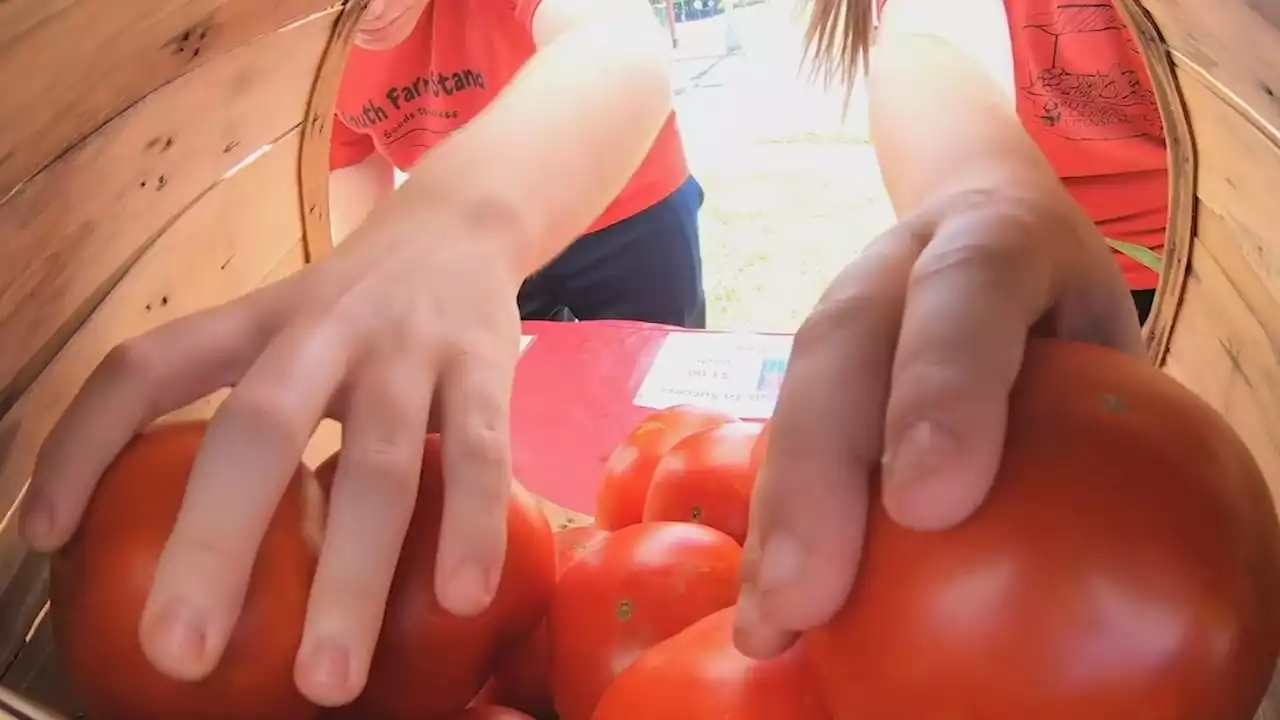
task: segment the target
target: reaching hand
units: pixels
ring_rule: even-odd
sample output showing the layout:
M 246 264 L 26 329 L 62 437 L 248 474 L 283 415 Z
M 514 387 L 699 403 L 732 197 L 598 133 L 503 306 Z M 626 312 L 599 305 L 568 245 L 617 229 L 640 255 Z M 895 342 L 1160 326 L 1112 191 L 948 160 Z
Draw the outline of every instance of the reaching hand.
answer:
M 902 525 L 923 530 L 947 528 L 963 520 L 981 504 L 994 479 L 1003 445 L 1009 392 L 1020 367 L 1027 337 L 1032 332 L 1104 344 L 1135 353 L 1143 352 L 1135 310 L 1103 240 L 1080 212 L 1010 195 L 970 192 L 925 207 L 881 236 L 834 280 L 797 335 L 769 434 L 768 452 L 753 497 L 736 634 L 738 647 L 750 656 L 770 657 L 791 644 L 798 632 L 823 623 L 842 606 L 853 584 L 863 543 L 870 481 L 878 470 L 883 474 L 882 499 L 890 516 Z
M 257 548 L 280 497 L 317 424 L 325 415 L 343 420 L 343 452 L 333 489 L 325 539 L 312 591 L 296 673 L 300 690 L 320 704 L 344 704 L 363 688 L 399 551 L 414 505 L 425 436 L 433 401 L 448 432 L 442 449 L 446 487 L 436 584 L 440 605 L 460 616 L 483 611 L 494 594 L 505 552 L 505 524 L 510 480 L 509 399 L 520 334 L 515 297 L 522 276 L 505 256 L 501 242 L 442 220 L 430 228 L 372 227 L 345 243 L 330 259 L 234 302 L 170 323 L 116 348 L 90 378 L 42 447 L 21 521 L 24 535 L 36 549 L 53 550 L 71 536 L 102 472 L 132 435 L 152 421 L 221 388 L 234 387 L 213 418 L 196 462 L 176 526 L 163 552 L 141 626 L 142 648 L 158 669 L 176 678 L 197 679 L 215 668 L 240 609 Z

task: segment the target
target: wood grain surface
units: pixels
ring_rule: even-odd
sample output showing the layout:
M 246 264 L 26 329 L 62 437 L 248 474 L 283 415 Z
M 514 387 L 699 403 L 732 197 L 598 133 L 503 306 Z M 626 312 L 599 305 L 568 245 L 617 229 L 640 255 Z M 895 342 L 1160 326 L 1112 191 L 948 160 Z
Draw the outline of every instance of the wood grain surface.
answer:
M 315 119 L 333 105 L 353 26 L 366 1 L 290 0 L 262 3 L 243 0 L 9 0 L 0 3 L 0 76 L 7 77 L 0 131 L 0 228 L 5 260 L 0 265 L 0 509 L 0 626 L 0 666 L 4 684 L 65 715 L 76 709 L 57 667 L 48 631 L 46 561 L 20 544 L 14 511 L 26 487 L 39 443 L 91 371 L 102 361 L 148 363 L 148 358 L 109 352 L 121 342 L 169 320 L 233 300 L 304 266 L 313 247 L 331 246 L 327 224 L 313 219 L 327 213 L 327 166 L 317 179 L 317 146 L 327 149 L 329 118 Z M 220 398 L 217 394 L 183 410 L 186 415 L 208 415 Z
M 0 378 L 0 508 L 15 508 L 28 481 L 36 448 L 81 383 L 117 343 L 170 319 L 216 305 L 283 277 L 328 253 L 327 157 L 332 105 L 356 19 L 366 0 L 273 0 L 0 0 L 0 77 L 7 78 L 0 132 Z M 1280 231 L 1280 1 L 1276 0 L 1117 0 L 1149 62 L 1171 149 L 1170 237 L 1155 311 L 1146 331 L 1152 359 L 1223 412 L 1251 448 L 1275 494 L 1280 491 Z M 12 511 L 0 512 L 0 663 L 6 685 L 63 714 L 75 711 L 49 642 L 45 561 L 20 547 Z M 314 463 L 337 447 L 341 429 L 329 422 L 318 432 L 306 459 Z M 26 700 L 0 690 L 0 715 L 43 720 Z M 544 510 L 557 528 L 589 522 L 588 518 L 544 502 Z M 1257 718 L 1280 720 L 1280 695 L 1273 692 Z M 207 416 L 221 398 L 216 394 L 182 412 Z

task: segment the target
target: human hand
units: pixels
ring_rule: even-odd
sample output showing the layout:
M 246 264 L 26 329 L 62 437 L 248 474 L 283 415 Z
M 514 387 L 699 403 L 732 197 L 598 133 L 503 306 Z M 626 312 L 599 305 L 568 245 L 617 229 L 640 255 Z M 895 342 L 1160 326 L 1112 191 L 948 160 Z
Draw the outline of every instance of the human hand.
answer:
M 523 276 L 506 256 L 502 238 L 493 238 L 442 211 L 426 226 L 372 219 L 327 259 L 246 297 L 168 324 L 117 347 L 88 380 L 42 446 L 21 520 L 24 537 L 38 550 L 51 551 L 68 540 L 106 467 L 134 433 L 154 420 L 219 389 L 234 387 L 212 420 L 192 473 L 179 517 L 159 562 L 139 633 L 145 654 L 159 670 L 178 679 L 199 679 L 215 668 L 242 605 L 257 548 L 297 462 L 322 416 L 343 421 L 343 447 L 295 671 L 300 691 L 320 704 L 342 704 L 354 698 L 364 685 L 399 552 L 414 505 L 432 401 L 448 431 L 443 443 L 445 500 L 435 586 L 441 606 L 460 616 L 483 611 L 494 594 L 505 552 L 505 523 L 510 481 L 509 400 L 520 335 L 515 296 Z
M 767 454 L 753 496 L 735 638 L 743 653 L 762 658 L 775 655 L 793 642 L 798 632 L 824 623 L 842 606 L 852 586 L 862 548 L 871 476 L 880 468 L 883 480 L 881 497 L 891 518 L 907 527 L 923 530 L 943 529 L 961 522 L 980 505 L 994 480 L 1003 447 L 1009 392 L 1021 365 L 1026 339 L 1032 333 L 1092 342 L 1139 354 L 1143 351 L 1134 307 L 1103 239 L 1078 209 L 1062 203 L 1005 193 L 973 192 L 948 197 L 925 207 L 882 235 L 835 278 L 797 335 L 769 433 Z

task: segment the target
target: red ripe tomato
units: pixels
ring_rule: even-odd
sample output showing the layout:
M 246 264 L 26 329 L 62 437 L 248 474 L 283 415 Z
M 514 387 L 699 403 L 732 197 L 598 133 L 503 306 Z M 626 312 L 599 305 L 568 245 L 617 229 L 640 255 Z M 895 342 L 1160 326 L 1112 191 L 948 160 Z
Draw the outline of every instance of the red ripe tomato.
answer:
M 670 638 L 643 652 L 611 685 L 599 702 L 592 720 L 831 720 L 815 688 L 801 642 L 776 658 L 765 661 L 753 660 L 737 652 L 732 640 L 735 608 L 728 608 L 702 619 Z
M 753 447 L 752 454 L 752 464 L 758 470 L 763 464 L 768 448 L 769 440 L 771 432 L 771 421 L 766 421 Z
M 886 720 L 1024 718 L 1049 719 L 1249 720 L 1264 697 L 1280 648 L 1280 527 L 1264 478 L 1239 438 L 1217 413 L 1174 380 L 1143 362 L 1100 347 L 1040 339 L 1029 343 L 1022 370 L 1012 393 L 1005 449 L 996 482 L 984 506 L 968 521 L 944 533 L 911 532 L 897 525 L 874 503 L 859 578 L 847 603 L 828 625 L 806 635 L 821 690 L 834 717 Z
M 484 705 L 475 705 L 465 709 L 454 715 L 447 716 L 447 720 L 535 720 L 530 715 L 511 708 L 486 704 Z M 444 717 L 439 720 L 446 720 Z
M 366 689 L 354 702 L 334 713 L 338 717 L 385 720 L 416 719 L 460 711 L 472 701 L 492 672 L 500 650 L 528 634 L 545 613 L 556 575 L 554 539 L 549 523 L 531 497 L 519 489 L 512 493 L 507 525 L 507 555 L 497 591 L 490 607 L 476 617 L 456 618 L 437 604 L 434 583 L 436 558 L 443 500 L 443 484 L 439 436 L 431 435 L 427 437 L 417 504 L 401 552 Z
M 544 716 L 554 713 L 550 679 L 550 655 L 549 638 L 544 618 L 532 633 L 522 641 L 508 654 L 502 657 L 492 680 L 483 693 L 483 701 L 519 709 L 537 716 Z M 576 526 L 555 533 L 558 573 L 563 573 L 564 569 L 595 542 L 608 535 L 608 532 L 593 526 Z
M 755 448 L 763 427 L 761 423 L 743 422 L 721 425 L 695 432 L 676 443 L 660 460 L 655 468 L 643 515 L 644 522 L 661 521 L 679 521 L 703 524 L 726 533 L 742 545 L 747 533 L 751 494 L 757 472 Z
M 61 659 L 89 716 L 97 718 L 207 717 L 211 707 L 226 717 L 298 719 L 313 718 L 318 710 L 299 694 L 292 679 L 319 545 L 317 527 L 318 495 L 309 471 L 299 466 L 261 542 L 241 613 L 219 665 L 206 679 L 192 683 L 173 680 L 157 671 L 144 656 L 138 637 L 139 622 L 160 555 L 176 521 L 188 478 L 207 426 L 201 421 L 157 425 L 132 440 L 120 453 L 101 478 L 74 538 L 51 558 L 51 595 L 53 627 Z
M 620 443 L 607 460 L 596 503 L 596 525 L 607 530 L 615 530 L 641 522 L 642 515 L 654 468 L 661 457 L 681 439 L 700 430 L 722 424 L 738 422 L 737 418 L 721 412 L 690 405 L 680 405 L 651 413 Z
M 711 613 L 734 604 L 738 590 L 741 549 L 730 537 L 712 528 L 684 523 L 647 523 L 624 528 L 590 545 L 582 556 L 565 569 L 554 592 L 548 622 L 551 644 L 553 697 L 561 720 L 589 720 L 605 688 L 642 652 Z

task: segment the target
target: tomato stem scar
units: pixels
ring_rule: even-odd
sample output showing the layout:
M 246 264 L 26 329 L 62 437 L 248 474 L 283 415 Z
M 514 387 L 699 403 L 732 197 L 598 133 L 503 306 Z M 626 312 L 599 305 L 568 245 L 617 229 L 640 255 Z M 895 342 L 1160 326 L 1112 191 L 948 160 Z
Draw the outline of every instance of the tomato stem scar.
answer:
M 621 600 L 618 604 L 615 613 L 617 618 L 621 621 L 626 622 L 633 616 L 633 603 L 629 600 Z
M 1119 394 L 1109 393 L 1102 396 L 1101 400 L 1104 407 L 1108 412 L 1119 413 L 1126 411 L 1126 406 L 1124 400 Z

